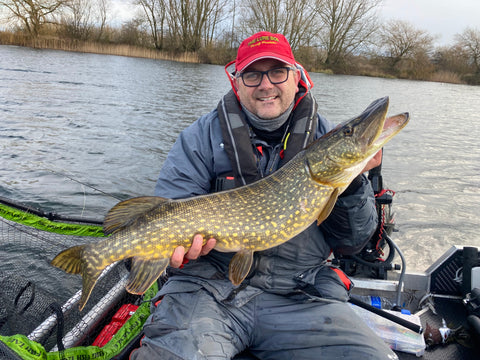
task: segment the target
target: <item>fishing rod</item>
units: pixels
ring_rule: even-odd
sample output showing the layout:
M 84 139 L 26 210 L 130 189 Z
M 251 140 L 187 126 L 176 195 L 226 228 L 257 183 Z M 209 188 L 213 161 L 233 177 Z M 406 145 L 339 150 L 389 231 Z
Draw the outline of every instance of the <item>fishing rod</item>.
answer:
M 70 180 L 87 187 L 98 192 L 102 194 L 113 198 L 119 201 L 122 201 L 123 199 L 110 193 L 108 193 L 87 183 L 83 182 L 68 175 L 64 173 L 58 172 L 54 170 L 50 169 L 45 169 L 48 171 L 56 175 L 62 176 L 65 177 Z
M 41 217 L 45 218 L 51 221 L 65 221 L 70 222 L 83 223 L 97 225 L 102 225 L 104 221 L 92 218 L 76 217 L 61 215 L 54 212 L 46 212 L 40 209 L 24 204 L 20 203 L 4 197 L 0 196 L 0 204 L 3 204 L 15 209 Z
M 103 225 L 103 220 L 99 220 L 94 218 L 90 218 L 70 216 L 62 215 L 55 212 L 48 212 L 38 208 L 14 201 L 10 199 L 0 196 L 0 203 L 37 216 L 45 218 L 51 221 L 63 221 L 70 222 L 83 223 L 97 225 Z M 100 193 L 111 198 L 121 201 L 124 200 L 119 197 L 112 194 L 106 192 L 92 185 L 79 180 L 74 178 L 68 174 L 51 169 L 46 169 L 44 170 L 61 177 L 64 177 L 70 180 Z

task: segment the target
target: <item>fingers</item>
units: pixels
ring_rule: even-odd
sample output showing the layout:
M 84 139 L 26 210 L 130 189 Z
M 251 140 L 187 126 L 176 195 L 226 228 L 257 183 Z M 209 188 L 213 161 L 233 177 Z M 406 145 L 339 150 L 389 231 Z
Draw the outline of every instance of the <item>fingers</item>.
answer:
M 191 260 L 197 259 L 199 257 L 207 254 L 215 247 L 216 243 L 216 239 L 212 238 L 208 239 L 204 246 L 203 243 L 205 238 L 200 234 L 196 234 L 192 240 L 192 244 L 188 252 L 185 252 L 185 248 L 182 246 L 177 247 L 174 251 L 171 257 L 170 262 L 170 266 L 175 268 L 179 268 L 184 262 L 184 258 Z
M 214 238 L 210 238 L 202 248 L 200 255 L 202 255 L 202 256 L 207 254 L 215 247 L 216 243 L 216 239 Z
M 363 172 L 368 171 L 378 166 L 382 163 L 382 155 L 383 149 L 380 149 L 368 162 L 363 170 Z
M 372 168 L 380 165 L 382 161 L 382 159 L 383 149 L 380 149 L 374 156 L 372 159 Z
M 192 244 L 185 256 L 187 259 L 192 260 L 197 259 L 200 255 L 202 250 L 203 242 L 203 236 L 199 234 L 196 234 L 192 240 Z
M 175 268 L 179 268 L 182 265 L 185 254 L 185 248 L 182 246 L 180 246 L 176 248 L 173 253 L 170 260 L 170 266 Z

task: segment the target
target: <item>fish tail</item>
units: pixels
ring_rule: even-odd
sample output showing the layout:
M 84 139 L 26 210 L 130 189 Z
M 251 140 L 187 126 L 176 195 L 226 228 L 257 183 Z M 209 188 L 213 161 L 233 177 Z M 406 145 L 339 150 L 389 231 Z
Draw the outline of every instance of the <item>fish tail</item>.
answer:
M 67 249 L 61 252 L 51 261 L 51 265 L 55 266 L 63 270 L 68 273 L 77 274 L 82 273 L 83 265 L 82 266 L 83 260 L 82 256 L 84 251 L 85 245 L 81 245 L 79 246 L 75 246 Z
M 68 273 L 77 274 L 81 274 L 83 282 L 82 295 L 79 304 L 79 310 L 81 311 L 84 307 L 92 291 L 95 284 L 103 269 L 95 265 L 95 260 L 87 255 L 87 251 L 85 251 L 88 245 L 81 245 L 79 246 L 75 246 L 65 250 L 60 253 L 52 260 L 51 264 L 63 270 Z

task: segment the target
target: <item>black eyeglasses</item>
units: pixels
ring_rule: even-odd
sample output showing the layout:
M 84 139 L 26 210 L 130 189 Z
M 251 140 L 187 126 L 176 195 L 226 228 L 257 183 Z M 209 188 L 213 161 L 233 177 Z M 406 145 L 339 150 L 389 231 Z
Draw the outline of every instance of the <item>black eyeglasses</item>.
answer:
M 296 70 L 291 67 L 280 67 L 272 69 L 265 71 L 248 71 L 238 74 L 236 78 L 241 77 L 245 86 L 250 87 L 256 87 L 260 85 L 263 79 L 263 76 L 266 75 L 272 84 L 279 84 L 284 82 L 288 80 L 289 70 Z

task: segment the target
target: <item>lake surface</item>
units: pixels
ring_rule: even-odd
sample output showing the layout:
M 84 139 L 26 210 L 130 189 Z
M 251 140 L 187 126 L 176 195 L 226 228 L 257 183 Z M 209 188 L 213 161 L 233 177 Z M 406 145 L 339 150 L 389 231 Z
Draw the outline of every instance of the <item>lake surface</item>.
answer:
M 178 133 L 201 115 L 215 108 L 222 95 L 228 91 L 229 83 L 222 66 L 187 64 L 166 61 L 0 46 L 0 195 L 65 215 L 101 218 L 119 199 L 152 194 L 159 170 Z M 407 258 L 408 270 L 422 271 L 453 244 L 467 244 L 480 247 L 478 231 L 480 207 L 480 87 L 427 82 L 318 74 L 312 72 L 313 92 L 319 102 L 319 112 L 336 124 L 359 114 L 371 101 L 384 96 L 390 96 L 390 115 L 408 111 L 411 115 L 410 124 L 385 147 L 383 169 L 385 185 L 395 191 L 394 206 L 398 231 L 393 236 Z

